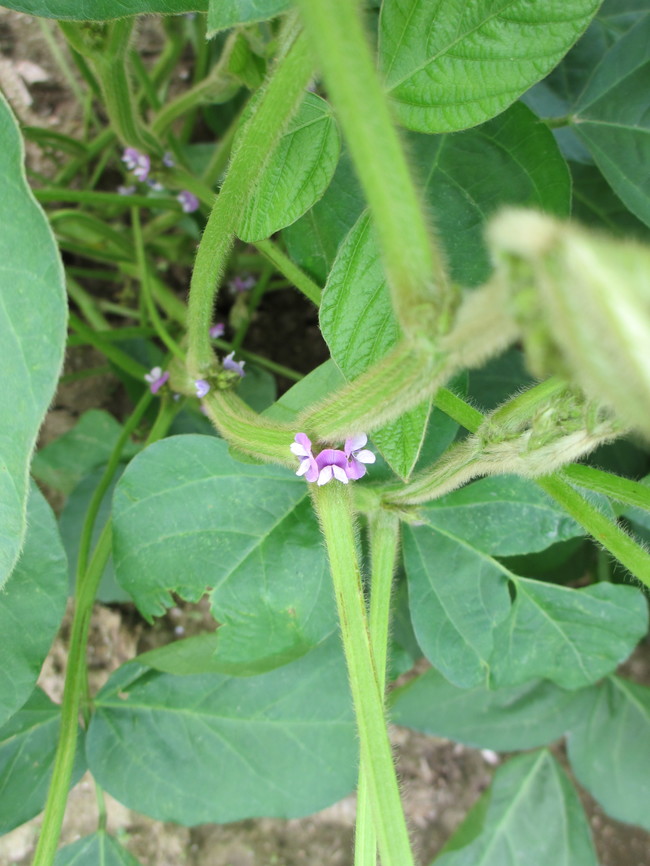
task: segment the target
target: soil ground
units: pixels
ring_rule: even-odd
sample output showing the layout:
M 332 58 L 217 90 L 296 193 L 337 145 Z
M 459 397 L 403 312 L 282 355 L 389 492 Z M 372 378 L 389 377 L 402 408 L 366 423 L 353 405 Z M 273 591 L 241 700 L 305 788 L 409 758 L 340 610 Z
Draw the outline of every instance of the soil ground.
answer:
M 133 812 L 107 796 L 108 827 L 145 866 L 352 866 L 351 854 L 355 801 L 353 795 L 310 818 L 286 821 L 258 819 L 223 826 L 207 825 L 191 828 L 158 822 Z M 408 819 L 420 864 L 427 866 L 486 786 L 502 757 L 395 727 L 392 734 Z M 80 121 L 79 108 L 45 41 L 41 24 L 28 17 L 0 9 L 0 84 L 22 122 L 72 134 Z M 200 630 L 205 607 L 185 605 L 172 609 L 150 630 L 130 605 L 96 606 L 88 650 L 93 690 L 99 688 L 113 670 L 139 652 Z M 269 352 L 269 334 L 273 334 L 274 361 L 307 371 L 325 358 L 325 349 L 320 340 L 313 311 L 307 306 L 296 307 L 295 295 L 275 291 L 263 304 L 251 333 L 253 351 L 256 337 Z M 120 417 L 121 399 L 117 381 L 110 375 L 61 386 L 40 436 L 42 445 L 71 428 L 80 414 L 90 408 L 107 408 Z M 584 800 L 595 837 L 601 866 L 650 866 L 650 834 L 609 819 L 585 793 Z M 62 842 L 67 844 L 94 831 L 98 825 L 93 783 L 87 775 L 72 790 L 65 817 Z M 40 823 L 38 818 L 0 839 L 0 866 L 26 866 L 30 863 Z M 69 623 L 67 618 L 42 671 L 40 683 L 53 699 L 61 700 Z M 638 681 L 650 684 L 650 649 L 646 646 L 627 664 L 627 673 Z M 66 372 L 103 363 L 90 349 L 76 350 L 68 356 Z M 148 19 L 140 32 L 147 51 L 155 52 L 159 36 L 154 19 Z M 36 149 L 28 148 L 33 168 L 48 173 Z M 63 504 L 57 496 L 49 497 L 56 510 Z M 55 34 L 51 22 L 43 25 Z

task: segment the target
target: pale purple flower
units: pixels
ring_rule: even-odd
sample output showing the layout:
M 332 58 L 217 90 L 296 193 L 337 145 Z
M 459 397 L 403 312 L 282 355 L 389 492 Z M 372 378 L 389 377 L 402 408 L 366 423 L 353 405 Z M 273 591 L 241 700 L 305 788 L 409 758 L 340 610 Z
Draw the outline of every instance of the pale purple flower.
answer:
M 352 480 L 358 480 L 366 474 L 366 468 L 364 464 L 371 464 L 375 462 L 376 458 L 374 453 L 364 448 L 367 443 L 367 434 L 360 433 L 346 439 L 344 447 L 344 453 L 347 459 L 348 465 L 346 469 L 347 477 Z
M 222 323 L 217 323 L 209 328 L 209 335 L 212 339 L 216 339 L 222 337 L 225 331 L 225 325 Z
M 302 460 L 296 473 L 299 477 L 304 475 L 307 481 L 312 482 L 317 480 L 319 472 L 316 460 L 313 455 L 311 442 L 305 433 L 298 433 L 295 437 L 295 441 L 290 446 L 290 451 Z
M 239 293 L 247 291 L 254 287 L 256 283 L 256 279 L 252 275 L 242 276 L 237 275 L 227 283 L 232 293 Z
M 158 181 L 150 177 L 145 180 L 147 184 L 153 191 L 160 192 L 164 190 L 163 184 Z
M 117 190 L 118 194 L 126 196 L 133 195 L 136 191 L 136 185 L 118 185 Z
M 150 159 L 148 155 L 143 153 L 132 147 L 127 147 L 123 153 L 122 160 L 125 164 L 128 170 L 132 171 L 135 177 L 141 181 L 146 181 L 150 170 Z
M 333 479 L 337 480 L 346 485 L 349 479 L 348 472 L 348 462 L 346 454 L 342 451 L 337 449 L 325 449 L 317 456 L 316 461 L 319 472 L 317 480 L 317 484 L 321 486 Z
M 199 209 L 200 204 L 198 198 L 193 194 L 186 190 L 182 190 L 176 197 L 179 202 L 180 202 L 183 212 L 187 213 L 191 213 Z
M 145 381 L 149 383 L 150 390 L 152 394 L 156 394 L 169 378 L 169 372 L 163 372 L 161 367 L 157 366 L 152 368 L 150 372 L 144 375 Z
M 202 398 L 206 396 L 210 390 L 210 384 L 204 379 L 199 379 L 194 382 L 196 393 L 199 398 Z
M 234 350 L 224 358 L 222 363 L 224 369 L 237 373 L 237 374 L 242 377 L 246 374 L 243 368 L 245 363 L 244 361 L 238 362 L 234 360 Z
M 163 154 L 162 161 L 165 166 L 170 168 L 175 166 L 175 160 L 171 152 L 168 151 Z

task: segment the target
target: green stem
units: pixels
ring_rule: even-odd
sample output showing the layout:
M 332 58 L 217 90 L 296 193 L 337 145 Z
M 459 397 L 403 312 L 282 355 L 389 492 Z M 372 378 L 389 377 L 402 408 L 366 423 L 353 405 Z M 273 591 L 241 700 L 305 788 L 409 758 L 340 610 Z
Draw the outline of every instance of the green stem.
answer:
M 216 390 L 210 392 L 203 401 L 206 412 L 216 428 L 230 444 L 245 453 L 261 460 L 278 463 L 295 469 L 295 460 L 289 448 L 295 433 L 295 428 L 291 425 L 280 424 L 257 414 L 249 407 L 231 390 Z
M 136 194 L 130 195 L 99 191 L 77 190 L 59 188 L 34 190 L 34 194 L 37 200 L 42 203 L 57 202 L 82 203 L 102 207 L 106 205 L 117 205 L 126 208 L 136 206 L 140 206 L 154 209 L 169 210 L 182 213 L 181 204 L 173 197 L 154 197 Z
M 375 824 L 382 866 L 414 866 L 386 725 L 382 694 L 374 661 L 357 556 L 355 533 L 348 486 L 332 483 L 321 487 L 312 485 L 314 502 L 326 542 L 357 723 L 361 752 L 361 764 L 367 777 L 368 792 Z
M 394 309 L 405 336 L 424 336 L 430 339 L 448 324 L 445 320 L 450 298 L 450 288 L 444 262 L 427 224 L 420 196 L 409 170 L 408 162 L 392 120 L 386 96 L 376 70 L 376 64 L 365 33 L 360 3 L 353 0 L 297 0 L 324 76 L 328 92 L 343 130 L 377 230 L 387 279 L 391 289 Z
M 234 232 L 252 191 L 265 168 L 275 143 L 299 106 L 312 70 L 310 51 L 305 38 L 300 32 L 294 16 L 290 14 L 286 21 L 281 39 L 283 48 L 273 73 L 255 104 L 252 115 L 242 133 L 242 140 L 231 162 L 229 171 L 211 212 L 198 250 L 191 282 L 188 312 L 188 371 L 193 378 L 202 378 L 215 364 L 208 330 L 212 322 L 217 286 L 223 274 L 234 240 Z
M 562 474 L 569 482 L 605 495 L 620 503 L 637 507 L 650 511 L 650 487 L 635 481 L 589 466 L 581 464 L 574 464 L 563 469 Z
M 106 148 L 113 144 L 115 140 L 115 133 L 112 128 L 106 128 L 92 141 L 88 143 L 86 153 L 73 159 L 63 167 L 59 173 L 55 176 L 54 181 L 55 185 L 67 186 L 70 182 L 81 170 L 86 164 L 94 159 Z
M 263 272 L 260 276 L 256 284 L 250 293 L 247 306 L 246 316 L 237 329 L 232 341 L 232 350 L 238 353 L 251 325 L 255 311 L 260 303 L 268 286 L 269 281 L 273 272 L 273 268 L 267 264 Z
M 160 110 L 161 104 L 152 81 L 137 50 L 131 50 L 129 53 L 129 58 L 136 77 L 138 82 L 142 88 L 142 91 L 150 107 L 155 111 Z M 139 106 L 142 102 L 136 95 L 136 102 Z
M 69 317 L 69 323 L 75 332 L 96 348 L 118 367 L 136 379 L 142 381 L 147 369 L 118 348 L 112 345 L 112 343 L 100 336 L 91 328 L 86 325 L 75 315 L 71 313 Z
M 286 277 L 292 285 L 299 289 L 308 299 L 318 307 L 321 301 L 322 290 L 308 275 L 292 262 L 272 240 L 257 241 L 254 245 L 276 269 Z
M 214 147 L 210 160 L 207 165 L 201 179 L 211 189 L 221 178 L 226 169 L 231 152 L 233 141 L 238 130 L 241 117 L 241 111 L 230 124 L 228 128 L 220 140 Z
M 369 519 L 371 567 L 369 628 L 370 638 L 382 699 L 385 694 L 392 583 L 396 565 L 399 542 L 399 519 L 395 514 L 381 510 L 373 513 Z M 376 866 L 377 850 L 377 836 L 373 820 L 367 770 L 362 760 L 358 785 L 355 842 L 355 866 Z
M 149 278 L 149 270 L 146 259 L 139 210 L 135 206 L 131 211 L 131 218 L 134 237 L 134 242 L 141 286 L 142 291 L 149 316 L 159 338 L 172 353 L 184 363 L 185 359 L 185 353 L 168 332 L 159 314 L 153 298 Z
M 66 276 L 66 284 L 67 292 L 70 298 L 79 308 L 86 319 L 93 328 L 100 330 L 109 329 L 110 325 L 99 309 L 95 299 L 73 278 L 68 273 Z
M 434 405 L 466 429 L 473 433 L 477 432 L 485 417 L 481 412 L 466 402 L 451 391 L 445 388 L 440 388 L 436 394 L 434 401 Z

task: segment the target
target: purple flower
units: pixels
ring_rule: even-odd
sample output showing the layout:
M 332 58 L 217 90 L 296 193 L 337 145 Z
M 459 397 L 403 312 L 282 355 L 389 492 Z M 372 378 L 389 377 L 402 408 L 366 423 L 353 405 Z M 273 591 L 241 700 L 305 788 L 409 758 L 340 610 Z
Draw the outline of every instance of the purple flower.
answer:
M 141 181 L 146 181 L 150 170 L 150 159 L 148 155 L 140 152 L 136 149 L 128 146 L 123 153 L 122 160 L 125 164 L 128 170 L 132 171 L 135 177 Z
M 301 461 L 298 469 L 295 474 L 299 476 L 304 475 L 307 481 L 312 482 L 317 480 L 319 472 L 316 460 L 313 456 L 311 442 L 305 433 L 298 433 L 295 437 L 295 441 L 290 445 L 290 449 Z
M 162 161 L 165 166 L 170 168 L 175 166 L 175 160 L 171 152 L 168 151 L 163 154 Z
M 133 195 L 136 191 L 135 185 L 119 185 L 117 189 L 118 194 L 126 196 Z
M 232 293 L 240 293 L 249 290 L 254 287 L 256 283 L 256 279 L 252 275 L 242 276 L 237 275 L 227 283 Z
M 224 358 L 222 363 L 224 369 L 229 370 L 236 373 L 242 377 L 246 374 L 243 368 L 245 363 L 244 361 L 238 362 L 234 361 L 234 350 Z
M 159 192 L 164 190 L 163 185 L 158 181 L 150 177 L 146 179 L 147 185 L 154 191 Z
M 209 334 L 212 339 L 216 339 L 222 337 L 225 331 L 225 325 L 222 323 L 217 323 L 209 329 Z
M 321 486 L 333 479 L 338 480 L 346 485 L 349 479 L 348 472 L 348 463 L 346 454 L 342 451 L 337 449 L 325 449 L 317 456 L 316 461 L 319 472 L 317 480 L 317 484 Z
M 210 390 L 210 384 L 204 379 L 199 379 L 194 382 L 196 393 L 199 398 L 202 398 L 206 396 Z
M 200 204 L 198 198 L 193 194 L 186 190 L 182 190 L 176 197 L 179 202 L 180 202 L 183 212 L 190 213 L 198 210 Z
M 368 440 L 366 434 L 360 433 L 346 439 L 344 447 L 344 453 L 347 459 L 348 465 L 346 469 L 347 477 L 352 480 L 358 480 L 366 474 L 366 468 L 364 464 L 371 464 L 375 462 L 376 458 L 374 453 L 364 448 Z
M 152 394 L 156 394 L 169 378 L 169 372 L 165 371 L 164 374 L 160 366 L 156 366 L 148 373 L 144 375 L 145 381 L 149 383 L 150 390 Z

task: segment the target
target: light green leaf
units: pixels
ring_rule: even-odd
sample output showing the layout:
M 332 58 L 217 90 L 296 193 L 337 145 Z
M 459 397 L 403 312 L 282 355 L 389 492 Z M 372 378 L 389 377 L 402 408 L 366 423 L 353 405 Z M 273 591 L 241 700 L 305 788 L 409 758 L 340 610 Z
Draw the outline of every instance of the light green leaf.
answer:
M 90 502 L 95 490 L 103 475 L 104 469 L 99 469 L 82 480 L 68 497 L 59 519 L 59 529 L 68 560 L 70 586 L 74 588 L 82 528 L 87 514 Z M 108 603 L 132 600 L 129 594 L 116 582 L 111 555 L 108 557 L 96 596 L 98 600 Z M 115 486 L 124 468 L 119 466 L 102 500 L 93 528 L 91 539 L 91 550 L 95 546 L 105 525 L 111 514 L 111 503 Z
M 0 799 L 2 806 L 0 813 L 0 834 L 7 833 L 37 815 L 42 809 L 45 803 L 55 757 L 60 725 L 61 708 L 50 700 L 40 689 L 36 689 L 18 712 L 13 715 L 0 729 Z M 81 778 L 86 768 L 83 752 L 83 734 L 80 732 L 71 783 L 71 787 Z
M 313 206 L 324 193 L 334 173 L 339 158 L 340 142 L 338 130 L 329 106 L 324 100 L 312 93 L 306 93 L 303 103 L 271 155 L 264 173 L 248 202 L 240 221 L 235 228 L 236 234 L 244 241 L 251 242 L 264 239 L 295 221 Z M 239 146 L 236 139 L 234 147 Z
M 475 0 L 469 5 L 461 0 L 432 3 L 427 0 L 385 0 L 382 7 L 380 31 L 380 55 L 386 87 L 393 100 L 398 118 L 408 128 L 429 133 L 454 131 L 477 125 L 500 113 L 555 66 L 583 32 L 600 5 L 600 0 Z
M 208 0 L 91 0 L 91 2 L 80 2 L 80 0 L 3 0 L 3 6 L 14 10 L 43 17 L 65 20 L 94 20 L 99 21 L 146 13 L 179 14 L 188 12 L 205 11 L 208 7 Z
M 24 172 L 24 152 L 18 127 L 4 98 L 0 93 L 0 175 L 3 179 L 3 190 L 0 199 L 0 325 L 0 356 L 3 383 L 0 389 L 0 417 L 3 423 L 0 438 L 0 587 L 4 584 L 19 556 L 26 528 L 25 515 L 29 488 L 28 481 L 29 464 L 39 428 L 54 393 L 62 362 L 66 336 L 66 298 L 62 265 L 49 225 L 27 184 Z
M 304 481 L 289 470 L 266 465 L 246 465 L 230 458 L 225 441 L 204 436 L 176 436 L 153 445 L 133 460 L 118 483 L 114 497 L 114 564 L 118 582 L 129 592 L 146 618 L 161 614 L 172 602 L 171 591 L 195 602 L 211 587 L 211 607 L 216 619 L 221 622 L 216 658 L 221 670 L 249 674 L 269 669 L 302 655 L 336 630 L 336 615 L 325 554 Z
M 283 236 L 291 258 L 321 284 L 325 283 L 341 243 L 365 207 L 365 200 L 348 153 L 344 149 L 331 182 L 322 198 L 301 218 L 283 230 Z
M 89 729 L 87 751 L 90 767 L 101 786 L 127 806 L 161 820 L 193 825 L 208 822 L 222 823 L 257 816 L 296 817 L 314 812 L 347 795 L 357 781 L 357 750 L 354 721 L 345 667 L 337 635 L 330 641 L 295 662 L 271 672 L 246 679 L 209 674 L 177 677 L 156 672 L 134 663 L 117 671 L 96 699 L 96 711 Z
M 121 424 L 106 411 L 93 409 L 84 413 L 73 428 L 35 454 L 32 464 L 32 473 L 36 479 L 66 494 L 70 494 L 82 478 L 94 469 L 105 464 L 110 456 L 123 429 Z M 123 451 L 125 460 L 131 457 L 140 449 L 130 442 Z
M 572 767 L 578 780 L 596 799 L 607 813 L 618 820 L 636 824 L 650 831 L 650 814 L 648 807 L 650 798 L 650 688 L 613 676 L 593 687 L 593 704 L 583 715 L 582 724 L 575 727 L 568 740 L 568 751 Z
M 574 728 L 589 701 L 589 690 L 578 692 L 566 691 L 549 682 L 534 680 L 514 688 L 492 690 L 481 686 L 471 689 L 463 689 L 450 684 L 436 669 L 432 669 L 391 694 L 391 721 L 435 736 L 443 737 L 475 747 L 506 751 L 529 749 L 550 743 Z
M 207 24 L 208 36 L 211 36 L 218 32 L 235 26 L 269 19 L 285 11 L 290 8 L 290 0 L 208 0 L 208 20 Z
M 438 866 L 563 866 L 598 866 L 588 823 L 578 796 L 561 767 L 548 751 L 544 751 L 518 756 L 497 770 L 491 788 L 477 805 L 481 813 L 476 821 L 471 813 L 434 863 Z M 467 833 L 466 824 L 471 824 L 471 832 Z
M 494 652 L 491 668 L 494 686 L 515 685 L 536 677 L 545 677 L 568 689 L 583 688 L 611 672 L 628 657 L 640 639 L 646 634 L 648 626 L 647 604 L 642 593 L 635 587 L 603 583 L 577 590 L 518 577 L 515 582 L 516 595 L 510 617 L 497 628 L 494 635 Z
M 159 647 L 138 656 L 139 663 L 165 673 L 180 675 L 212 673 L 222 673 L 218 662 L 215 658 L 219 638 L 217 632 L 209 632 L 190 637 Z
M 40 492 L 33 484 L 28 501 L 28 529 L 24 547 L 19 560 L 5 588 L 0 594 L 0 632 L 3 648 L 0 669 L 0 725 L 22 706 L 34 688 L 44 660 L 61 623 L 68 596 L 67 562 L 54 517 Z
M 54 861 L 54 866 L 139 866 L 139 862 L 112 837 L 103 830 L 99 830 L 90 836 L 80 839 L 72 844 L 66 846 L 58 851 Z
M 627 207 L 646 225 L 650 225 L 650 178 L 646 169 L 650 158 L 650 120 L 647 109 L 647 84 L 650 74 L 650 15 L 646 15 L 616 43 L 602 59 L 577 103 L 577 110 L 573 118 L 573 128 L 590 152 L 604 176 Z

